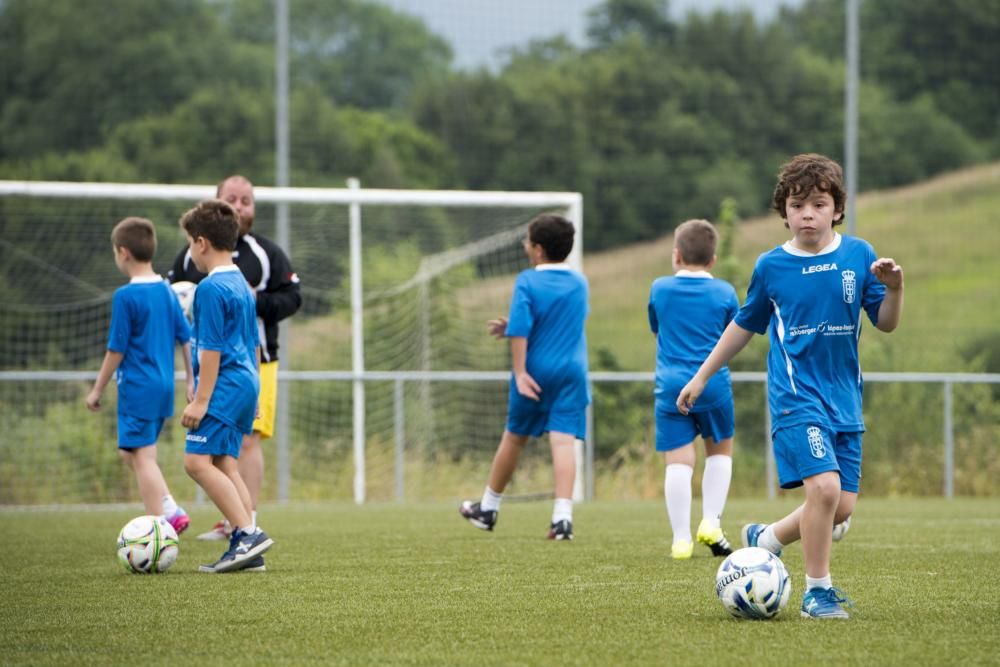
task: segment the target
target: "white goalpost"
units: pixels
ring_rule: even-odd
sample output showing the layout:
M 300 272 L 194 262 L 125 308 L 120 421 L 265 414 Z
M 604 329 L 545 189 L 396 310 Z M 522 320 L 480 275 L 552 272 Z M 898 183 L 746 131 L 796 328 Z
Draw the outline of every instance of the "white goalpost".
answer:
M 324 489 L 345 487 L 343 464 L 351 459 L 350 495 L 356 504 L 371 499 L 436 498 L 454 496 L 460 489 L 443 486 L 450 479 L 464 489 L 483 480 L 469 471 L 486 469 L 501 428 L 510 365 L 506 346 L 486 339 L 485 318 L 505 313 L 515 273 L 528 267 L 520 246 L 528 221 L 540 212 L 558 210 L 576 226 L 578 240 L 568 261 L 582 270 L 582 196 L 567 192 L 490 192 L 363 189 L 355 180 L 346 188 L 255 188 L 259 216 L 253 230 L 271 238 L 289 238 L 288 253 L 303 283 L 304 310 L 285 322 L 287 349 L 281 349 L 278 431 L 266 488 L 275 499 L 324 499 Z M 0 321 L 1 342 L 12 342 L 0 368 L 0 402 L 17 404 L 19 393 L 32 396 L 37 421 L 26 421 L 22 431 L 36 433 L 41 451 L 31 460 L 13 457 L 11 474 L 38 481 L 46 462 L 45 447 L 72 448 L 73 438 L 36 432 L 60 409 L 85 424 L 90 417 L 68 406 L 99 366 L 112 291 L 123 282 L 110 260 L 108 242 L 111 226 L 126 215 L 142 215 L 156 222 L 160 246 L 154 265 L 163 275 L 184 241 L 175 221 L 191 204 L 215 194 L 214 186 L 0 181 L 0 220 L 5 230 L 0 250 L 10 284 Z M 23 485 L 0 497 L 0 504 L 31 504 L 60 498 L 59 488 L 43 492 Z M 87 469 L 67 496 L 81 502 L 121 502 L 124 490 L 101 495 L 86 488 Z M 520 492 L 548 487 L 547 474 L 532 475 L 530 465 Z M 584 496 L 583 445 L 578 442 L 577 500 Z M 106 421 L 101 430 L 108 441 L 89 433 L 94 446 L 112 446 Z M 284 229 L 281 217 L 269 213 L 278 203 L 291 209 Z M 93 466 L 97 474 L 108 474 L 102 457 Z M 0 452 L 14 448 L 0 435 Z

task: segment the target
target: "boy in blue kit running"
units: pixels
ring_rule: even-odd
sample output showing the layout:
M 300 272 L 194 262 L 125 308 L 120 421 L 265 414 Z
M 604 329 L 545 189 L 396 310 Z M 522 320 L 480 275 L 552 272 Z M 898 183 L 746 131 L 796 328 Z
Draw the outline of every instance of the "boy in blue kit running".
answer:
M 555 500 L 548 539 L 572 541 L 572 494 L 576 471 L 575 440 L 585 436 L 586 408 L 590 401 L 590 391 L 587 379 L 588 365 L 584 325 L 589 309 L 587 280 L 582 274 L 571 269 L 565 262 L 573 246 L 575 229 L 570 222 L 558 215 L 543 214 L 531 221 L 524 247 L 533 268 L 520 273 L 515 284 L 509 319 L 499 318 L 488 323 L 488 331 L 496 338 L 510 338 L 513 366 L 506 427 L 491 467 L 488 484 L 480 502 L 464 501 L 460 509 L 461 515 L 479 529 L 493 530 L 504 491 L 514 472 L 521 452 L 529 437 L 549 433 L 555 484 Z
M 174 403 L 174 344 L 181 344 L 188 384 L 188 400 L 194 394 L 190 346 L 191 333 L 177 298 L 163 278 L 153 271 L 152 261 L 156 248 L 155 226 L 145 218 L 129 217 L 118 223 L 112 231 L 111 239 L 117 268 L 130 278 L 129 283 L 117 289 L 113 296 L 108 348 L 96 381 L 86 400 L 87 408 L 95 412 L 100 409 L 102 393 L 113 375 L 118 385 L 118 430 L 119 454 L 128 467 L 134 471 L 146 513 L 164 516 L 179 535 L 189 526 L 188 514 L 173 500 L 158 464 L 156 444 L 165 419 L 173 415 Z
M 238 213 L 224 201 L 211 200 L 200 203 L 182 216 L 180 223 L 187 235 L 192 260 L 199 270 L 209 275 L 199 284 L 192 307 L 194 330 L 194 368 L 198 381 L 194 399 L 184 410 L 181 421 L 189 430 L 186 440 L 185 470 L 202 487 L 233 527 L 229 548 L 214 564 L 200 566 L 199 571 L 211 573 L 265 569 L 262 555 L 274 543 L 263 531 L 253 525 L 249 492 L 239 473 L 238 462 L 243 435 L 251 432 L 257 405 L 259 350 L 254 297 L 232 258 L 239 230 Z
M 726 281 L 714 278 L 709 272 L 716 260 L 715 250 L 718 236 L 714 227 L 706 220 L 688 220 L 675 229 L 672 262 L 675 275 L 657 278 L 652 284 L 648 306 L 649 323 L 657 341 L 655 397 L 656 450 L 665 454 L 664 498 L 673 534 L 671 552 L 673 559 L 689 559 L 693 551 L 690 523 L 693 469 L 695 462 L 694 439 L 700 434 L 704 441 L 706 456 L 702 485 L 703 517 L 697 530 L 697 541 L 709 547 L 715 556 L 726 556 L 732 552 L 720 524 L 731 480 L 734 427 L 734 408 L 729 369 L 725 366 L 708 382 L 700 403 L 688 415 L 681 414 L 675 404 L 676 396 L 709 354 L 722 333 L 738 311 L 739 305 L 734 288 Z
M 774 452 L 782 488 L 805 487 L 805 503 L 773 525 L 749 524 L 743 528 L 744 545 L 761 547 L 779 554 L 784 546 L 801 538 L 806 570 L 806 588 L 800 613 L 809 618 L 848 618 L 842 604 L 850 604 L 842 592 L 832 586 L 829 566 L 833 526 L 853 514 L 860 486 L 862 433 L 865 429 L 862 414 L 862 381 L 858 353 L 862 309 L 877 329 L 891 333 L 899 323 L 903 305 L 903 270 L 892 258 L 879 258 L 867 241 L 834 233 L 833 227 L 842 221 L 846 196 L 839 164 L 821 155 L 798 155 L 781 169 L 772 204 L 784 219 L 794 238 L 757 258 L 746 301 L 698 372 L 677 397 L 677 407 L 683 414 L 691 410 L 712 375 L 745 346 L 752 336 L 769 328 L 768 389 Z

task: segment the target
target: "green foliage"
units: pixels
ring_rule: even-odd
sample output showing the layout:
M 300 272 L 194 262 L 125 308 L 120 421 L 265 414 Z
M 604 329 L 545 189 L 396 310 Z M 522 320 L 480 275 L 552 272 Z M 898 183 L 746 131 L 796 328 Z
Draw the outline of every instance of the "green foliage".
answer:
M 58 0 L 11 0 L 0 5 L 0 90 L 5 91 L 0 106 L 0 159 L 28 159 L 47 152 L 73 152 L 100 146 L 110 131 L 121 124 L 182 102 L 194 87 L 225 79 L 232 64 L 225 34 L 204 3 L 178 0 L 151 3 L 140 0 L 115 0 L 114 6 L 101 2 L 62 2 Z
M 397 108 L 403 106 L 417 82 L 444 76 L 451 62 L 451 49 L 444 40 L 430 32 L 422 21 L 379 4 L 360 0 L 299 0 L 289 4 L 289 72 L 292 88 L 318 88 L 327 99 L 341 105 L 370 109 Z M 224 22 L 234 36 L 270 50 L 275 42 L 275 20 L 273 3 L 265 0 L 221 0 L 217 3 Z
M 879 85 L 892 97 L 906 103 L 927 95 L 935 106 L 973 138 L 987 142 L 990 157 L 1000 156 L 1000 125 L 997 121 L 1000 98 L 996 64 L 1000 58 L 1000 15 L 994 0 L 959 0 L 943 3 L 932 0 L 914 0 L 904 3 L 860 2 L 860 68 L 865 80 Z M 802 42 L 831 58 L 842 59 L 845 27 L 844 3 L 839 0 L 810 0 L 795 10 L 786 9 L 781 12 L 781 24 Z

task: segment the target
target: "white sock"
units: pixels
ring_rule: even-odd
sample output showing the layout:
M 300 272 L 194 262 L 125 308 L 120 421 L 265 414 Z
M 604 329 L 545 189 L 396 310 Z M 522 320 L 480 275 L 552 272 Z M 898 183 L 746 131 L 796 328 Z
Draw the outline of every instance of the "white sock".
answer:
M 757 546 L 765 549 L 773 553 L 777 553 L 783 549 L 784 545 L 776 538 L 773 526 L 773 524 L 769 524 L 759 536 L 757 542 Z
M 817 588 L 827 589 L 832 587 L 832 579 L 830 573 L 820 578 L 813 578 L 806 575 L 806 590 Z
M 253 533 L 256 531 L 257 525 L 257 513 L 254 509 L 251 514 L 251 524 L 249 530 L 246 532 Z
M 503 497 L 503 493 L 497 493 L 487 486 L 484 491 L 480 504 L 481 511 L 498 511 Z
M 691 542 L 690 517 L 692 498 L 691 482 L 693 474 L 692 467 L 682 464 L 671 464 L 666 466 L 664 489 L 665 502 L 673 536 L 673 542 Z
M 725 455 L 714 455 L 706 458 L 702 482 L 703 518 L 713 523 L 714 527 L 719 527 L 721 518 L 727 498 L 732 475 L 732 457 Z
M 162 504 L 164 516 L 169 517 L 173 516 L 178 511 L 178 505 L 169 493 L 162 497 Z
M 564 520 L 572 522 L 572 517 L 573 503 L 572 499 L 566 498 L 556 498 L 554 504 L 552 518 L 552 523 L 554 524 L 560 521 Z

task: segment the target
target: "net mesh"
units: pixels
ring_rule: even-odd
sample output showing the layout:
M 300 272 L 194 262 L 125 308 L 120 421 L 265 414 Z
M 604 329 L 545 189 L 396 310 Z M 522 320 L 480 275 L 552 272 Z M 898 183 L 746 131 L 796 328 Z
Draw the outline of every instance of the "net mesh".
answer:
M 105 352 L 112 294 L 125 280 L 113 262 L 109 233 L 118 220 L 136 214 L 155 223 L 159 245 L 153 267 L 164 277 L 185 240 L 176 222 L 193 201 L 6 196 L 0 198 L 0 276 L 0 369 L 8 375 L 0 384 L 0 409 L 10 417 L 0 441 L 0 504 L 99 503 L 139 500 L 133 479 L 117 459 L 115 388 L 106 389 L 103 410 L 93 415 L 83 403 Z M 362 210 L 362 264 L 365 368 L 371 371 L 506 371 L 510 368 L 509 346 L 486 335 L 486 320 L 507 312 L 514 275 L 528 266 L 521 245 L 529 219 L 548 207 L 420 206 L 363 205 Z M 407 379 L 382 379 L 365 381 L 365 487 L 368 500 L 454 498 L 481 492 L 505 418 L 507 382 L 493 379 L 456 382 Z M 289 204 L 289 252 L 301 284 L 304 306 L 282 326 L 288 328 L 287 346 L 279 352 L 282 371 L 350 371 L 352 358 L 349 211 L 345 204 Z M 290 500 L 351 499 L 354 474 L 352 384 L 348 379 L 283 379 L 278 394 L 287 396 L 287 477 L 281 481 L 276 442 L 265 444 L 266 470 L 262 499 L 275 499 L 284 485 Z M 175 409 L 158 442 L 160 465 L 174 495 L 184 502 L 197 493 L 182 469 L 184 431 L 176 417 L 183 408 L 182 383 L 178 383 Z M 511 491 L 530 492 L 551 487 L 547 450 L 529 446 Z M 254 233 L 276 240 L 276 203 L 258 201 Z

